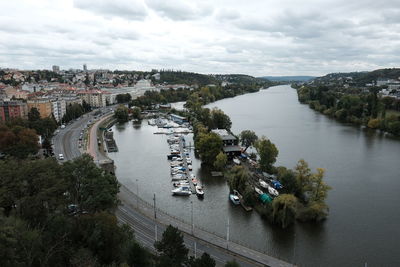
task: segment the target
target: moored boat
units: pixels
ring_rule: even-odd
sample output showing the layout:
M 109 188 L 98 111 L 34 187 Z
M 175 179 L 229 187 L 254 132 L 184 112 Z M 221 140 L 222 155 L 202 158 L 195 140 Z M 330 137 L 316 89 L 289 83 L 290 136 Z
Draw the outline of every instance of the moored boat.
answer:
M 230 193 L 229 198 L 234 205 L 239 205 L 240 203 L 239 197 L 237 195 L 231 194 Z
M 262 187 L 268 189 L 269 185 L 264 181 L 265 180 L 259 179 L 259 183 L 261 186 Z
M 189 186 L 183 186 L 176 188 L 171 191 L 173 195 L 186 196 L 188 196 L 192 194 L 191 190 Z
M 271 195 L 276 197 L 279 196 L 279 192 L 277 190 L 270 186 L 268 186 L 268 193 Z
M 203 188 L 199 185 L 198 184 L 195 188 L 196 192 L 196 194 L 199 198 L 203 198 L 204 197 L 204 193 Z
M 256 193 L 260 195 L 264 194 L 264 192 L 258 188 L 256 187 L 254 187 Z

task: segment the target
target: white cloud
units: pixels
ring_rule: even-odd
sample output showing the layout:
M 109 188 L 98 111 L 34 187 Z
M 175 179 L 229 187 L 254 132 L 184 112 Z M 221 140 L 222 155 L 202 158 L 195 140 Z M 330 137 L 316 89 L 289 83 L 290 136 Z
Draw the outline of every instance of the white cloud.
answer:
M 93 68 L 129 69 L 169 68 L 206 73 L 242 73 L 254 75 L 286 75 L 303 74 L 320 75 L 330 72 L 364 70 L 386 67 L 394 67 L 399 64 L 400 30 L 400 1 L 390 0 L 385 1 L 311 0 L 256 0 L 244 2 L 240 0 L 206 0 L 200 1 L 166 0 L 58 0 L 21 0 L 17 1 L 4 1 L 0 10 L 0 67 L 37 68 L 49 68 L 54 64 L 66 68 L 82 66 L 83 61 Z

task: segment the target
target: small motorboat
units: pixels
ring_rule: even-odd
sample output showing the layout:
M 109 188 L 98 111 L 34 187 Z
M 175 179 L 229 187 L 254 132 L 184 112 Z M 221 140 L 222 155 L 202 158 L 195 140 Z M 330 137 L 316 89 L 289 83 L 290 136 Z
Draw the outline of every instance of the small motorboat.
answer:
M 264 181 L 265 180 L 259 179 L 259 184 L 260 182 L 261 187 L 268 189 L 269 185 Z
M 198 182 L 196 178 L 193 178 L 191 179 L 193 184 L 196 186 Z
M 234 205 L 238 205 L 240 204 L 240 200 L 238 196 L 233 194 L 231 194 L 230 193 L 229 198 Z
M 196 192 L 196 194 L 199 198 L 203 198 L 204 197 L 204 193 L 203 189 L 201 185 L 197 185 L 195 188 Z
M 189 184 L 188 181 L 181 180 L 181 181 L 174 182 L 173 185 L 174 187 L 178 187 L 187 186 L 188 188 Z
M 256 193 L 260 195 L 264 194 L 264 192 L 258 188 L 256 187 L 254 187 Z
M 273 187 L 269 186 L 268 189 L 268 193 L 271 195 L 276 197 L 279 196 L 279 192 L 275 189 Z
M 271 182 L 274 188 L 277 189 L 282 189 L 283 187 L 281 183 L 279 181 L 275 180 L 271 180 Z
M 191 190 L 189 186 L 183 186 L 176 188 L 171 191 L 173 195 L 184 196 L 188 196 L 192 194 Z
M 192 171 L 193 170 L 192 165 L 189 164 L 188 167 L 189 171 Z

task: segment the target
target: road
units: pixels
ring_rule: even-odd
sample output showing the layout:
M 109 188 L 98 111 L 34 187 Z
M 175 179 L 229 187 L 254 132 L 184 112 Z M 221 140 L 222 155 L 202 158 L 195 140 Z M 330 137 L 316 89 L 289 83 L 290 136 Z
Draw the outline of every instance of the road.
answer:
M 189 225 L 182 223 L 167 215 L 159 212 L 156 220 L 152 217 L 154 208 L 137 197 L 122 184 L 119 196 L 121 204 L 117 209 L 115 213 L 119 221 L 129 225 L 135 232 L 135 237 L 140 243 L 151 251 L 155 252 L 154 245 L 155 240 L 159 240 L 161 237 L 166 225 L 171 224 L 177 227 L 183 232 L 185 245 L 190 251 L 190 255 L 200 256 L 203 252 L 207 252 L 211 257 L 215 259 L 218 266 L 223 266 L 226 262 L 235 259 L 242 267 L 253 266 L 293 266 L 290 264 L 234 243 L 225 240 L 212 234 L 193 228 Z M 97 119 L 90 131 L 92 141 L 97 139 L 96 133 L 99 122 L 102 118 L 107 117 L 107 111 L 110 112 L 110 107 L 101 110 L 105 114 L 100 118 L 93 112 L 85 115 L 68 125 L 63 129 L 59 129 L 59 133 L 53 137 L 54 151 L 57 158 L 60 153 L 64 154 L 65 161 L 73 159 L 80 156 L 83 151 L 78 144 L 80 134 L 87 126 L 90 120 L 93 124 L 96 115 Z M 90 153 L 96 153 L 93 155 L 100 155 L 97 144 L 90 149 Z
M 96 114 L 100 112 L 104 114 L 110 113 L 110 108 L 114 108 L 112 106 L 104 108 L 97 109 L 89 113 L 85 114 L 71 123 L 67 124 L 64 129 L 58 128 L 58 133 L 54 136 L 52 141 L 53 145 L 53 151 L 58 160 L 58 154 L 63 154 L 65 161 L 72 160 L 80 156 L 84 152 L 82 148 L 79 147 L 79 138 L 81 133 L 86 129 L 87 129 L 89 124 L 96 120 L 97 115 Z

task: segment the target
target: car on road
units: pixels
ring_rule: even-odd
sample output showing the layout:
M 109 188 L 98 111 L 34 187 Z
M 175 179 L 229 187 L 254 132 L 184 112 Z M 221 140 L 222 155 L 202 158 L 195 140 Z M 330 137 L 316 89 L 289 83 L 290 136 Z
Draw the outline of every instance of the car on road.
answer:
M 63 123 L 61 126 L 61 129 L 64 129 L 66 127 Z
M 59 154 L 58 157 L 59 160 L 64 160 L 64 155 L 63 154 Z

